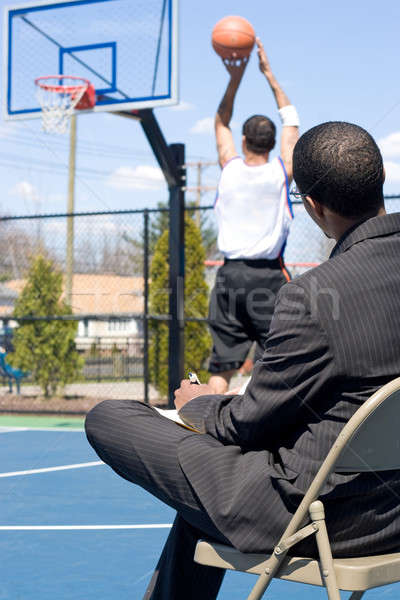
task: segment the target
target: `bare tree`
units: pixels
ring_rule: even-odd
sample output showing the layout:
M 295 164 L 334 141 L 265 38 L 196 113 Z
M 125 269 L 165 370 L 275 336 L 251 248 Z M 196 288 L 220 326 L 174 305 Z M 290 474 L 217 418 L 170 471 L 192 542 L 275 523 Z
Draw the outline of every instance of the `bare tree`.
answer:
M 0 278 L 4 281 L 11 279 L 19 279 L 24 277 L 31 263 L 32 257 L 38 254 L 42 254 L 48 258 L 53 258 L 52 253 L 41 238 L 37 234 L 37 227 L 33 226 L 31 231 L 13 221 L 0 221 Z

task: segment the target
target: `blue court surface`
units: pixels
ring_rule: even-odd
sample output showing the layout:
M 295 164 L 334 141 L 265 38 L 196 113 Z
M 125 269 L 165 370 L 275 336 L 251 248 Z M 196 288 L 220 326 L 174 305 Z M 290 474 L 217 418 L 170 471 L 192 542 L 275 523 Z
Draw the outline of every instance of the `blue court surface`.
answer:
M 98 463 L 98 458 L 88 445 L 83 430 L 0 428 L 0 454 L 2 458 L 0 478 L 0 600 L 141 600 L 174 517 L 174 512 L 140 488 L 122 480 L 106 466 Z M 298 600 L 326 598 L 325 590 L 275 580 L 264 597 L 272 599 Z M 245 574 L 228 572 L 219 595 L 220 600 L 245 600 L 255 577 Z M 377 600 L 382 597 L 394 599 L 400 596 L 400 586 L 396 584 L 367 592 L 365 598 Z M 342 598 L 349 598 L 349 593 L 343 593 Z

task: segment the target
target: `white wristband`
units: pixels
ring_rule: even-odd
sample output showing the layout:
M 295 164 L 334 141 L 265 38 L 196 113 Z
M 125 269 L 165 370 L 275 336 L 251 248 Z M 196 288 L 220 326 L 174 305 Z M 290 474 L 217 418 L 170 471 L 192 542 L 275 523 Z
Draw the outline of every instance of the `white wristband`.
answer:
M 298 114 L 295 106 L 291 105 L 287 105 L 278 110 L 283 127 L 290 126 L 299 127 L 300 123 Z

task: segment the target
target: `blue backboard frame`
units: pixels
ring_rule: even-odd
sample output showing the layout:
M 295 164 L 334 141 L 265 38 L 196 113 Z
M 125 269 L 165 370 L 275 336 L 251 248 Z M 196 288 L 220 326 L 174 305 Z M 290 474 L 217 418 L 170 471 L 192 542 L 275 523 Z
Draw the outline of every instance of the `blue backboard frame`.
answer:
M 118 38 L 118 27 L 114 37 L 111 24 L 111 34 L 104 40 L 87 39 L 72 28 L 62 28 L 63 21 L 55 19 L 56 27 L 54 27 L 54 15 L 63 14 L 64 20 L 68 10 L 73 9 L 75 16 L 78 9 L 90 14 L 90 10 L 102 8 L 102 14 L 117 7 L 121 11 L 134 9 L 136 0 L 42 0 L 4 9 L 3 117 L 8 120 L 41 117 L 41 107 L 34 103 L 32 87 L 35 77 L 59 74 L 84 76 L 91 80 L 97 80 L 96 90 L 97 102 L 93 109 L 75 112 L 93 112 L 131 110 L 172 105 L 178 103 L 178 0 L 150 0 L 160 10 L 156 18 L 152 15 L 152 45 L 153 75 L 149 74 L 152 68 L 142 69 L 148 79 L 147 84 L 143 83 L 138 95 L 133 94 L 134 88 L 126 85 L 127 76 L 125 72 L 123 85 L 121 74 L 123 70 L 118 62 L 125 48 L 125 65 L 129 64 L 126 55 L 126 46 Z M 22 24 L 30 27 L 29 31 L 35 33 L 57 56 L 54 60 L 53 72 L 43 72 L 35 65 L 26 68 L 27 73 L 20 74 L 25 67 L 21 61 L 23 40 L 27 36 L 17 35 L 21 28 Z M 108 57 L 106 77 L 101 69 L 87 63 L 87 57 L 96 58 L 96 52 Z M 66 72 L 65 61 L 72 58 L 76 67 L 75 72 Z M 49 14 L 53 18 L 52 27 L 41 27 L 41 19 L 49 18 Z M 23 99 L 25 81 L 28 90 L 27 100 Z M 80 43 L 69 43 L 65 41 L 70 33 L 72 40 Z M 15 83 L 19 60 L 18 85 Z M 33 50 L 24 54 L 28 56 L 36 54 Z M 128 24 L 133 25 L 135 13 Z M 47 53 L 37 52 L 39 57 Z M 64 39 L 60 40 L 60 30 Z M 135 61 L 134 52 L 131 61 Z M 108 29 L 110 24 L 107 19 Z
M 59 74 L 67 75 L 68 74 L 64 69 L 64 56 L 74 55 L 76 57 L 77 53 L 87 51 L 95 51 L 101 49 L 109 48 L 111 51 L 111 81 L 109 81 L 109 87 L 103 88 L 96 88 L 96 94 L 102 95 L 115 92 L 117 90 L 116 81 L 116 70 L 117 66 L 116 61 L 116 50 L 117 46 L 116 42 L 105 42 L 107 43 L 85 45 L 62 48 L 59 49 Z

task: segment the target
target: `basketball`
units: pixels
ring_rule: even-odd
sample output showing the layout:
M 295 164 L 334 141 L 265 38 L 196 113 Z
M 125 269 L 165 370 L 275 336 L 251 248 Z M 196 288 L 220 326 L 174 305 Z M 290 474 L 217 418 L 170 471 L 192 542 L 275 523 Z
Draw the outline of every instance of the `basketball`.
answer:
M 212 33 L 212 45 L 216 53 L 224 59 L 235 58 L 244 58 L 249 56 L 255 43 L 255 32 L 249 21 L 242 17 L 238 16 L 227 16 L 218 21 L 214 27 Z

